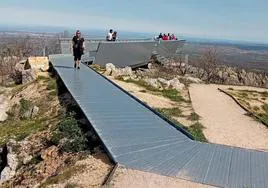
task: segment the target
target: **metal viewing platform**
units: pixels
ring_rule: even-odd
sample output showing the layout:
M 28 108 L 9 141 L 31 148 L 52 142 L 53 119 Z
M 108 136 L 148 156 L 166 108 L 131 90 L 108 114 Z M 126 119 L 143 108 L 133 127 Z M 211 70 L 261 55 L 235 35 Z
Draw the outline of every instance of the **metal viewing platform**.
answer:
M 175 127 L 150 108 L 101 75 L 96 72 L 85 65 L 81 65 L 81 69 L 76 71 L 73 67 L 73 56 L 66 54 L 52 55 L 49 58 L 55 70 L 75 100 L 82 110 L 106 148 L 108 153 L 113 161 L 125 167 L 188 180 L 204 184 L 222 187 L 238 188 L 242 187 L 259 188 L 268 188 L 268 153 L 208 143 L 201 143 L 193 140 L 182 130 Z M 119 44 L 117 43 L 100 43 L 108 46 Z M 115 50 L 117 57 L 123 54 Z

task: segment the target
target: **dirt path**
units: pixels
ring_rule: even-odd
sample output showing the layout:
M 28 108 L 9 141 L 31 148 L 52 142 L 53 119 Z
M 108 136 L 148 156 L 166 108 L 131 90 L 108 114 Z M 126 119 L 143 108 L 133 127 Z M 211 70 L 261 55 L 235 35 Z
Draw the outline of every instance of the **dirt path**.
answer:
M 217 90 L 219 88 L 226 89 L 230 87 L 234 88 L 254 90 L 259 90 L 263 91 L 265 89 L 261 89 L 246 87 L 225 86 L 213 85 L 195 84 L 190 86 L 190 93 L 193 107 L 196 113 L 197 113 L 202 117 L 201 122 L 205 127 L 204 133 L 209 142 L 252 149 L 263 150 L 268 150 L 268 129 L 262 124 L 245 115 L 246 112 L 241 108 L 229 97 L 223 93 Z
M 168 99 L 162 96 L 153 95 L 153 94 L 146 92 L 142 92 L 146 90 L 144 88 L 133 83 L 128 83 L 114 79 L 111 77 L 108 78 L 110 79 L 124 89 L 142 101 L 147 103 L 150 106 L 154 108 L 171 108 L 175 106 L 175 103 Z
M 113 177 L 114 177 L 111 182 L 111 187 L 116 188 L 121 188 L 125 187 L 130 188 L 145 188 L 143 187 L 150 188 L 213 188 L 213 186 L 205 185 L 187 181 L 185 180 L 169 177 L 159 175 L 140 171 L 127 169 L 117 169 Z

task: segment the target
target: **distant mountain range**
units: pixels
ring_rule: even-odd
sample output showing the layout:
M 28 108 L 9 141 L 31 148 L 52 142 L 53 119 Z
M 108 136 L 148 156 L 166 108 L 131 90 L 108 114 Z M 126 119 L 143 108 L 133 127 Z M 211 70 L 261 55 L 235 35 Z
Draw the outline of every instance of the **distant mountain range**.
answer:
M 180 38 L 184 38 L 187 42 L 194 43 L 222 45 L 236 45 L 236 47 L 247 50 L 268 50 L 268 44 L 262 43 L 264 44 L 262 44 L 255 42 L 251 42 L 235 40 L 230 40 L 210 38 L 195 37 L 187 36 L 183 35 L 185 36 L 176 35 Z M 31 34 L 38 33 L 42 34 L 45 33 L 55 34 L 60 33 L 64 33 L 64 31 L 68 31 L 69 35 L 71 36 L 75 33 L 75 29 L 71 28 L 60 27 L 46 26 L 39 26 L 11 25 L 0 25 L 0 31 L 1 33 L 5 32 L 12 33 L 21 33 L 19 32 L 26 33 L 33 33 Z M 156 35 L 158 35 L 158 33 L 148 33 L 138 32 L 122 31 L 118 31 L 118 36 L 119 34 L 120 39 L 137 38 L 152 38 Z M 89 38 L 104 38 L 110 28 L 105 28 L 104 30 L 98 29 L 81 29 L 82 34 L 86 37 Z

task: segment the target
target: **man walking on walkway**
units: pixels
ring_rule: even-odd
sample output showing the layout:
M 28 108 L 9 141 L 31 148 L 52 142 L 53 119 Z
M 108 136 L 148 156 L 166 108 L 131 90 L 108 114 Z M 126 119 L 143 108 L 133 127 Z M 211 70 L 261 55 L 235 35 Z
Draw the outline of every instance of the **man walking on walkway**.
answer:
M 84 38 L 81 37 L 81 34 L 79 30 L 77 30 L 76 33 L 77 34 L 73 37 L 72 42 L 73 54 L 75 63 L 74 64 L 74 68 L 76 68 L 80 69 L 81 56 L 83 55 L 85 46 L 84 45 Z

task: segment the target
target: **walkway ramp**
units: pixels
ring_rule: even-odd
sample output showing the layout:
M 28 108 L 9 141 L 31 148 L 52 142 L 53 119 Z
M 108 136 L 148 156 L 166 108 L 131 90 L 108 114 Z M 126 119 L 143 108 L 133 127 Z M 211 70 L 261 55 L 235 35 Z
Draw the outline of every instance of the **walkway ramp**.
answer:
M 156 42 L 152 41 L 148 41 L 136 42 L 126 41 L 128 42 L 100 42 L 99 47 L 95 57 L 96 58 L 94 63 L 104 66 L 108 63 L 112 63 L 118 67 L 123 67 L 130 66 L 132 67 L 146 65 L 151 56 L 153 51 L 155 51 L 157 46 Z
M 180 178 L 200 183 L 223 187 L 238 188 L 243 187 L 264 188 L 268 188 L 268 153 L 225 146 L 221 145 L 202 143 L 192 140 L 181 130 L 176 128 L 166 121 L 156 113 L 120 88 L 93 70 L 81 64 L 81 70 L 74 70 L 73 65 L 72 56 L 68 55 L 52 55 L 49 58 L 59 76 L 90 122 L 106 148 L 108 153 L 113 161 L 129 168 Z
M 104 66 L 108 63 L 112 63 L 118 67 L 124 67 L 129 66 L 134 68 L 137 67 L 147 65 L 150 58 L 153 54 L 160 54 L 158 55 L 169 57 L 175 54 L 177 49 L 183 47 L 185 40 L 167 41 L 141 40 L 125 40 L 112 42 L 106 41 L 95 41 L 85 40 L 86 50 L 86 57 L 83 57 L 82 61 L 86 62 L 88 60 L 92 61 L 99 65 Z M 61 51 L 62 54 L 71 54 L 70 46 L 71 48 L 71 39 L 60 39 Z

